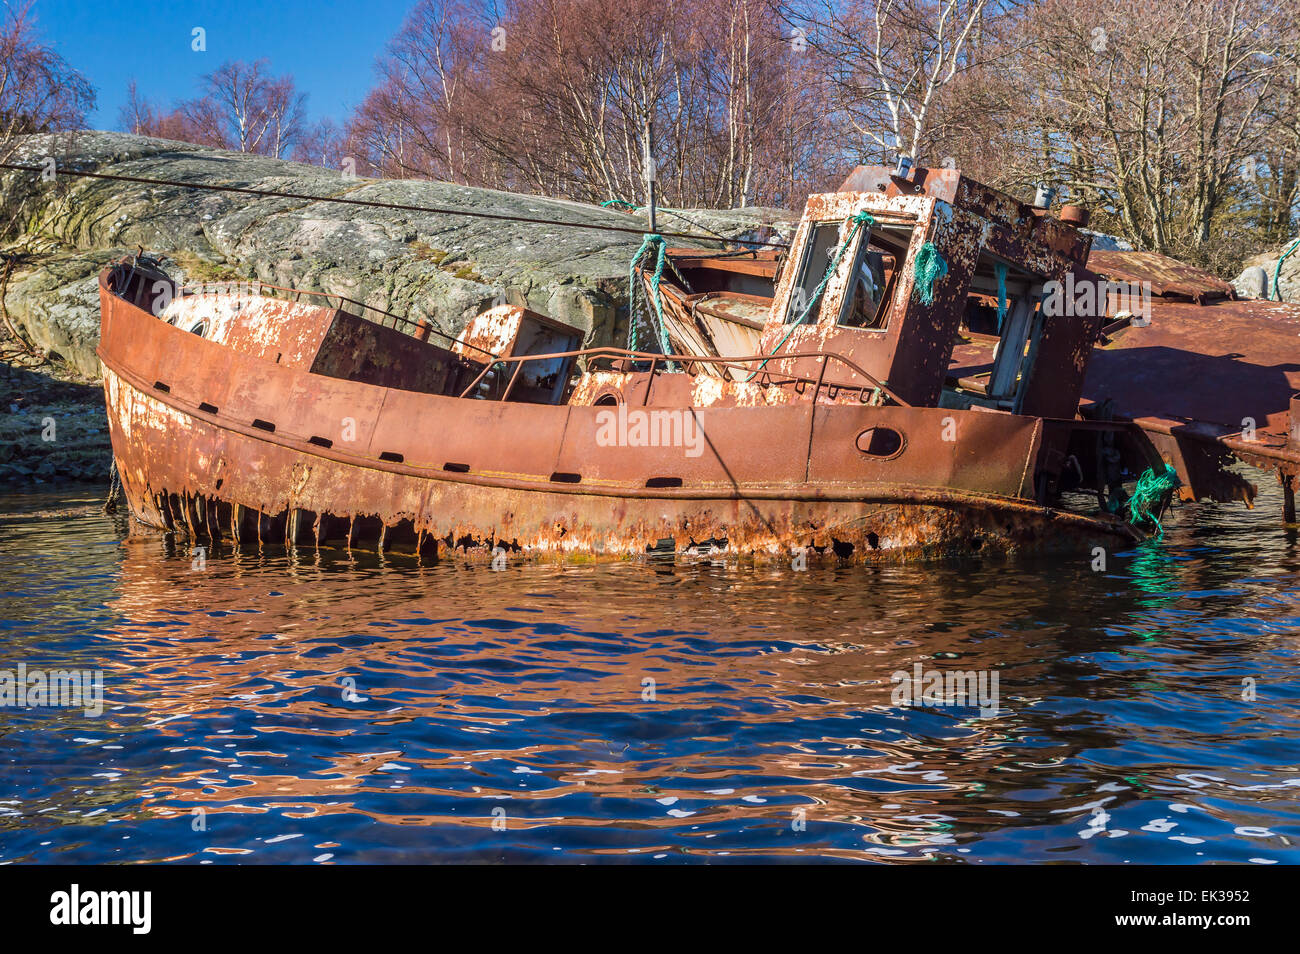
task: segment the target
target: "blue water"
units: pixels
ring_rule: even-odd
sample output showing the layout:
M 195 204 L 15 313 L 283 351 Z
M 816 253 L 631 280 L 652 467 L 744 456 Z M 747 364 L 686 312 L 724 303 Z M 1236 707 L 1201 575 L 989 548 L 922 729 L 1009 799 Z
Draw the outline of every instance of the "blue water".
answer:
M 93 512 L 102 489 L 0 497 L 0 669 L 102 669 L 106 706 L 98 717 L 70 707 L 0 708 L 0 862 L 354 863 L 464 861 L 660 863 L 814 859 L 868 862 L 1296 863 L 1300 836 L 1300 543 L 1280 525 L 1277 495 L 1267 488 L 1254 512 L 1237 505 L 1181 507 L 1165 540 L 1106 555 L 1106 570 L 1093 571 L 1093 557 L 961 561 L 934 566 L 769 568 L 699 564 L 476 565 L 306 551 L 215 552 L 197 570 L 186 546 Z M 931 670 L 998 674 L 998 702 L 985 718 L 973 704 L 906 706 L 894 697 L 892 673 Z

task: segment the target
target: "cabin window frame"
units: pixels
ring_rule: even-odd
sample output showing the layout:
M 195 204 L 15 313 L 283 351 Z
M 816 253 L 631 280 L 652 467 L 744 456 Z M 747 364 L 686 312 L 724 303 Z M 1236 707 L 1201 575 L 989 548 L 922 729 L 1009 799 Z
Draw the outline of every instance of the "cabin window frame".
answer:
M 855 240 L 856 246 L 853 250 L 853 265 L 849 275 L 850 282 L 844 289 L 838 315 L 834 324 L 838 328 L 877 334 L 887 333 L 892 323 L 893 300 L 898 294 L 905 263 L 909 261 L 917 226 L 916 222 L 900 224 L 878 222 L 870 228 L 863 228 Z M 893 255 L 895 262 L 893 275 L 885 279 L 875 317 L 882 323 L 871 327 L 845 323 L 854 303 L 853 281 L 870 251 L 871 238 L 874 234 L 879 239 L 882 235 L 897 232 L 901 239 L 898 250 L 881 253 Z
M 825 276 L 835 251 L 842 242 L 845 231 L 849 226 L 848 218 L 830 218 L 810 221 L 801 249 L 797 267 L 792 273 L 792 280 L 782 320 L 784 326 L 796 326 L 795 320 L 804 308 L 796 308 L 802 290 L 804 306 Z M 834 232 L 834 241 L 823 253 L 826 263 L 809 289 L 805 287 L 809 269 L 814 264 L 819 236 L 824 232 Z M 815 313 L 797 324 L 810 327 L 819 324 L 824 313 L 826 298 L 824 294 L 817 303 Z
M 1008 405 L 1011 411 L 1019 413 L 1023 401 L 1026 385 L 1033 374 L 1037 358 L 1038 346 L 1044 330 L 1045 317 L 1042 307 L 1042 283 L 1034 281 L 1023 296 L 1017 296 L 1013 303 L 1008 295 L 1008 308 L 989 378 L 989 397 L 1000 406 Z M 994 384 L 1006 361 L 1011 361 L 1011 355 L 1017 356 L 1009 373 L 1010 379 L 1006 389 L 1000 393 L 994 391 Z M 1023 327 L 1018 332 L 1016 326 L 1023 321 Z
M 990 278 L 989 269 L 1000 263 L 1008 267 L 1006 300 L 1007 306 L 999 331 L 988 371 L 975 375 L 981 381 L 977 390 L 954 384 L 945 384 L 944 392 L 951 391 L 966 403 L 1019 413 L 1029 381 L 1033 376 L 1046 317 L 1043 311 L 1044 278 L 985 249 L 981 249 L 968 291 L 996 297 L 996 280 Z M 987 337 L 988 333 L 968 329 L 969 333 Z

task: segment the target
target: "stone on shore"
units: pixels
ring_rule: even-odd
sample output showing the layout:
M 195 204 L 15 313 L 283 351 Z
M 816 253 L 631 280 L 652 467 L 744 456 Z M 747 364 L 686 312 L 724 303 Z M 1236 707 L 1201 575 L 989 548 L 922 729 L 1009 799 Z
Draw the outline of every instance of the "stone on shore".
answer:
M 1288 302 L 1300 302 L 1300 246 L 1296 247 L 1282 264 L 1280 276 L 1277 271 L 1278 262 L 1293 243 L 1288 242 L 1271 251 L 1251 258 L 1246 262 L 1242 273 L 1231 282 L 1239 295 L 1249 298 L 1275 299 L 1280 291 L 1280 300 Z M 1275 274 L 1277 279 L 1275 288 Z

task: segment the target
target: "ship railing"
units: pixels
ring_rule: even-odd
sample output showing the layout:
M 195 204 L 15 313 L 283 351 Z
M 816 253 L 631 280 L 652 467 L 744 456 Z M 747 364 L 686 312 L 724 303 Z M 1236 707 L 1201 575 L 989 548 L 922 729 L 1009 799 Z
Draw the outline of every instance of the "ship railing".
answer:
M 461 398 L 468 397 L 498 365 L 515 365 L 508 382 L 496 400 L 507 400 L 527 363 L 563 359 L 586 358 L 589 364 L 594 359 L 607 358 L 650 364 L 649 372 L 651 381 L 661 365 L 677 364 L 690 374 L 694 365 L 712 365 L 752 373 L 752 379 L 762 386 L 789 385 L 800 395 L 807 393 L 807 386 L 811 384 L 814 388 L 811 400 L 815 403 L 824 388 L 832 400 L 842 393 L 857 394 L 860 402 L 866 404 L 883 396 L 903 408 L 911 406 L 883 383 L 851 360 L 835 352 L 812 351 L 730 357 L 637 352 L 611 347 L 599 347 L 572 351 L 533 355 L 496 356 L 460 394 Z M 819 371 L 816 378 L 802 376 L 767 370 L 766 363 L 775 357 L 781 359 L 819 359 Z M 831 361 L 841 365 L 867 382 L 863 385 L 825 382 L 827 369 Z M 643 402 L 648 403 L 650 388 L 647 384 Z M 755 362 L 762 362 L 755 371 Z
M 446 342 L 448 348 L 458 343 L 456 337 L 440 330 L 431 321 L 409 318 L 337 293 L 275 285 L 257 280 L 231 281 L 199 282 L 183 287 L 183 295 L 208 293 L 207 289 L 237 288 L 264 297 L 267 291 L 273 293 L 272 297 L 284 297 L 300 303 L 304 295 L 324 299 L 328 306 L 375 324 L 395 330 L 424 342 L 432 335 Z M 489 359 L 496 358 L 491 352 L 461 341 L 461 347 L 477 352 Z
M 525 364 L 561 358 L 610 358 L 650 364 L 651 380 L 660 367 L 669 363 L 680 365 L 690 372 L 695 365 L 707 364 L 740 370 L 762 385 L 790 385 L 802 396 L 810 383 L 814 386 L 813 402 L 825 388 L 832 399 L 842 392 L 858 394 L 860 402 L 867 403 L 881 394 L 899 406 L 910 406 L 884 384 L 851 360 L 835 352 L 814 351 L 727 357 L 630 351 L 612 347 L 604 347 L 535 355 L 501 356 L 462 341 L 460 346 L 485 356 L 474 360 L 485 364 L 481 372 L 459 396 L 468 397 L 497 365 L 515 365 L 510 380 L 498 400 L 507 400 Z M 446 341 L 449 347 L 457 343 L 457 338 L 434 327 L 431 322 L 411 319 L 337 293 L 281 286 L 257 280 L 202 282 L 182 287 L 182 294 L 202 294 L 209 288 L 239 287 L 260 296 L 268 292 L 300 302 L 304 295 L 324 299 L 331 307 L 424 341 L 432 334 Z M 765 363 L 775 357 L 783 360 L 799 358 L 820 359 L 819 373 L 816 379 L 767 370 Z M 866 381 L 866 385 L 827 384 L 824 379 L 830 362 L 837 363 Z M 350 311 L 345 305 L 351 305 L 357 311 Z

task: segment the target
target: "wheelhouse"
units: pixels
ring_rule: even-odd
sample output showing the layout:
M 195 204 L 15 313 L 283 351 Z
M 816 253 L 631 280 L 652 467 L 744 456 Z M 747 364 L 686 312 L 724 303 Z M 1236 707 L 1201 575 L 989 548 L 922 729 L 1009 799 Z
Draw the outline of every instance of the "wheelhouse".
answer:
M 1043 301 L 1069 272 L 1083 282 L 1089 240 L 1073 226 L 947 169 L 918 169 L 909 177 L 898 176 L 881 167 L 858 167 L 839 192 L 810 196 L 778 281 L 758 350 L 775 356 L 768 365 L 773 371 L 806 376 L 814 371 L 805 358 L 781 358 L 782 354 L 827 350 L 844 355 L 913 406 L 978 407 L 1038 416 L 1074 417 L 1087 356 L 1099 323 L 1096 315 L 1050 314 Z M 829 383 L 858 387 L 863 383 L 850 375 Z

